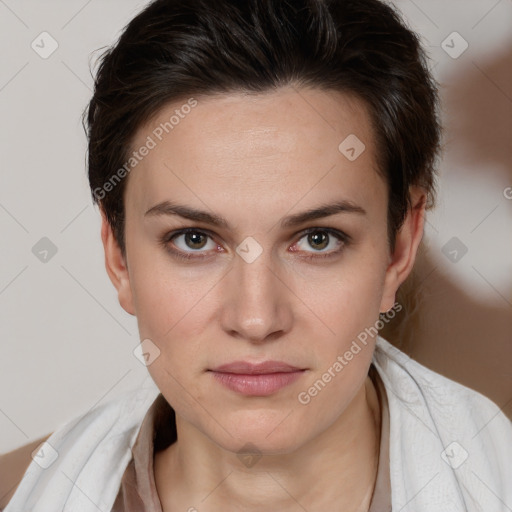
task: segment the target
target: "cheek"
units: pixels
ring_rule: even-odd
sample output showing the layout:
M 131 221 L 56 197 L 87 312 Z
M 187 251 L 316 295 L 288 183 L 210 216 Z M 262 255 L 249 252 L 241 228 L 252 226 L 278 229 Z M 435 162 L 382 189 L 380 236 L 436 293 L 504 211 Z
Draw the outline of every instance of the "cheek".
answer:
M 190 323 L 190 316 L 195 314 L 198 309 L 204 308 L 203 300 L 219 279 L 216 272 L 202 272 L 195 270 L 191 264 L 187 269 L 186 264 L 178 264 L 167 255 L 164 249 L 152 246 L 146 242 L 146 247 L 142 247 L 134 254 L 130 263 L 130 277 L 137 319 L 141 336 L 166 339 Z
M 379 318 L 380 297 L 383 283 L 383 270 L 377 258 L 359 259 L 357 264 L 350 265 L 350 271 L 339 273 L 338 277 L 331 279 L 327 293 L 322 294 L 309 295 L 314 302 L 317 311 L 321 311 L 322 322 L 330 328 L 316 338 L 315 349 L 319 359 L 319 364 L 311 378 L 301 390 L 301 395 L 297 397 L 305 415 L 303 420 L 313 431 L 332 423 L 347 406 L 365 381 L 374 350 L 376 330 L 376 323 Z
M 168 288 L 164 285 L 168 282 L 150 288 L 148 281 L 146 291 L 139 294 L 139 301 L 137 315 L 138 326 L 141 339 L 150 339 L 157 347 L 160 352 L 158 359 L 148 369 L 157 382 L 162 379 L 168 379 L 172 376 L 182 383 L 192 381 L 202 373 L 205 364 L 204 332 L 212 314 L 209 310 L 208 299 L 197 294 L 191 293 L 187 294 L 182 291 L 183 284 L 176 281 Z M 168 384 L 175 387 L 171 379 Z
M 213 285 L 211 278 L 198 282 L 183 276 L 180 272 L 172 271 L 170 265 L 163 269 L 153 262 L 146 271 L 137 273 L 137 269 L 134 265 L 134 274 L 139 276 L 134 282 L 134 297 L 140 340 L 148 339 L 155 344 L 159 352 L 158 357 L 147 367 L 152 378 L 165 397 L 182 416 L 187 417 L 188 412 L 197 407 L 197 400 L 202 401 L 203 393 L 200 386 L 196 384 L 204 369 L 205 349 L 201 341 L 204 337 L 203 332 L 211 315 L 211 296 L 207 292 Z
M 299 288 L 313 311 L 317 312 L 324 325 L 329 328 L 325 333 L 334 332 L 340 343 L 344 343 L 356 336 L 367 327 L 374 325 L 379 316 L 379 312 L 384 283 L 385 269 L 381 259 L 376 256 L 377 252 L 367 257 L 359 252 L 348 258 L 337 270 L 329 272 L 329 279 L 316 280 L 323 286 L 313 286 L 314 279 L 304 279 Z

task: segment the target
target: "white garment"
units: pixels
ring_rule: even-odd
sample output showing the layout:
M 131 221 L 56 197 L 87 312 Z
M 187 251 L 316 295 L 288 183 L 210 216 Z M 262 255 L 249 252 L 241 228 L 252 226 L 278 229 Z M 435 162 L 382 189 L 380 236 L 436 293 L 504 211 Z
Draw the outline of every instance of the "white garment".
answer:
M 385 385 L 390 412 L 390 472 L 393 512 L 506 512 L 512 510 L 512 423 L 493 402 L 479 393 L 444 377 L 419 364 L 382 338 L 378 336 L 373 361 Z M 33 460 L 4 512 L 110 512 L 118 492 L 125 469 L 131 458 L 131 450 L 146 412 L 160 391 L 153 385 L 149 388 L 136 389 L 96 408 L 59 428 L 46 442 L 58 452 L 58 458 L 45 470 Z M 53 451 L 47 446 L 39 459 L 50 461 Z

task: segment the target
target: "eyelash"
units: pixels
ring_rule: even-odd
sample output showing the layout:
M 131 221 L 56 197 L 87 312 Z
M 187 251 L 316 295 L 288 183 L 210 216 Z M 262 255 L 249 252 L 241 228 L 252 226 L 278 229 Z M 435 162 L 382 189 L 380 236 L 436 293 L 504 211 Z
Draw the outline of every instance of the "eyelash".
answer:
M 212 234 L 206 230 L 202 230 L 194 228 L 187 228 L 165 234 L 159 241 L 163 246 L 172 256 L 184 261 L 197 260 L 202 260 L 210 257 L 210 255 L 196 255 L 194 250 L 190 253 L 185 253 L 182 251 L 170 248 L 169 244 L 173 239 L 181 235 L 191 233 L 205 235 L 213 239 Z M 301 256 L 301 258 L 309 260 L 331 258 L 340 254 L 351 242 L 351 237 L 345 233 L 332 228 L 311 227 L 301 232 L 297 242 L 309 234 L 317 232 L 325 232 L 337 238 L 342 244 L 338 249 L 325 253 L 315 254 L 313 253 L 309 256 Z

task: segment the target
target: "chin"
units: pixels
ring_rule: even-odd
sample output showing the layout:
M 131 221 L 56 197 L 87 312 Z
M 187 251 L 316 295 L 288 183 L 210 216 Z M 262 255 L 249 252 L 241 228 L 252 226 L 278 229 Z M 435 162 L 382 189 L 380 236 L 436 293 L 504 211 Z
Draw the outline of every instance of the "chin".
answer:
M 232 425 L 229 429 L 229 434 L 222 429 L 214 433 L 210 433 L 209 437 L 217 444 L 226 450 L 235 453 L 253 452 L 263 455 L 274 455 L 290 453 L 294 451 L 307 441 L 306 434 L 303 427 L 286 424 L 286 428 L 282 428 L 286 421 L 280 423 L 284 418 L 282 416 L 279 421 L 270 421 L 266 422 L 262 421 L 256 425 L 254 421 L 249 420 L 246 422 L 240 421 L 236 427 Z
M 269 441 L 265 434 L 258 437 L 248 435 L 230 441 L 228 445 L 222 447 L 227 450 L 238 455 L 243 460 L 244 455 L 251 455 L 257 457 L 279 455 L 285 455 L 294 452 L 302 444 L 294 439 L 286 438 L 277 438 Z

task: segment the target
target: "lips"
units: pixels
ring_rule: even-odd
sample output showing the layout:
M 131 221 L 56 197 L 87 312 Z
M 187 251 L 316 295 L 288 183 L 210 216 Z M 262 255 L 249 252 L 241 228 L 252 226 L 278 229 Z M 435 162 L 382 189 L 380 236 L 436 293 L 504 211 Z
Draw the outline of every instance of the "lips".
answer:
M 268 396 L 278 391 L 298 379 L 307 370 L 279 361 L 267 361 L 257 364 L 241 361 L 238 361 L 227 364 L 221 365 L 210 371 L 213 375 L 216 381 L 231 390 L 244 395 L 251 396 Z
M 277 373 L 288 373 L 302 370 L 302 368 L 296 367 L 280 361 L 267 361 L 255 364 L 242 361 L 236 361 L 234 362 L 222 365 L 212 370 L 216 372 L 237 374 L 254 375 Z

